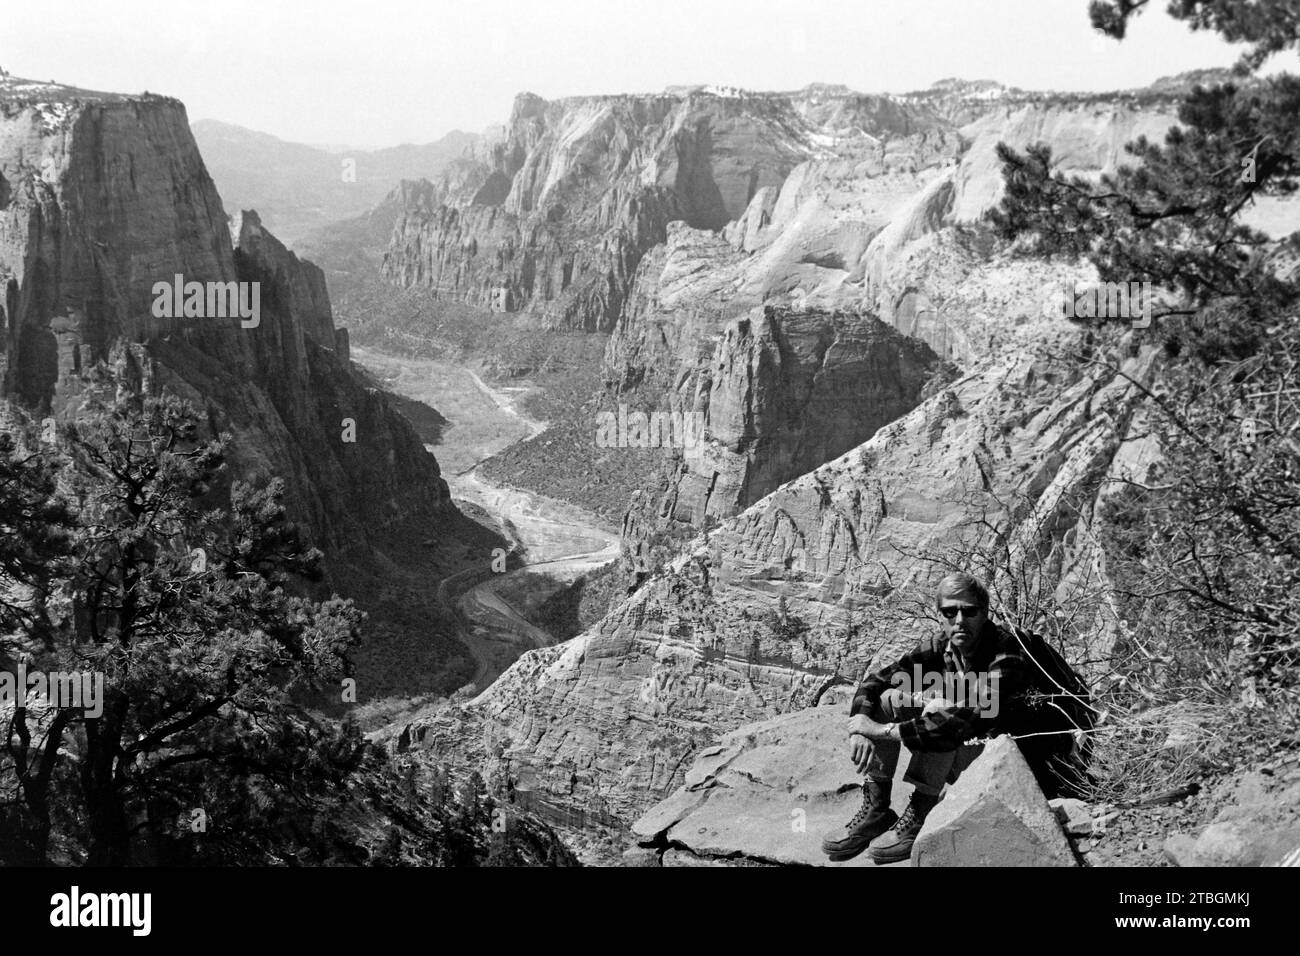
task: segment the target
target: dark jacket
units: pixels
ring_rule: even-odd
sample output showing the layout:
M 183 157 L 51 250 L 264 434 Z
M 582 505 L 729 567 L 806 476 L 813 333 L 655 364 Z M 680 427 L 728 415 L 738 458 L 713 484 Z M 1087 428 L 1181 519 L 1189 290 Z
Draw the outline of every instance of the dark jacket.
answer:
M 1086 782 L 1087 748 L 1077 748 L 1073 730 L 1091 731 L 1093 724 L 1087 688 L 1063 660 L 1037 636 L 988 621 L 963 673 L 961 662 L 942 634 L 922 641 L 918 648 L 889 666 L 868 676 L 859 686 L 852 703 L 851 715 L 866 714 L 880 720 L 878 705 L 883 694 L 893 687 L 916 692 L 918 678 L 954 682 L 943 687 L 966 692 L 957 696 L 944 694 L 960 706 L 948 707 L 898 723 L 901 738 L 911 751 L 949 751 L 972 739 L 1012 734 L 1047 795 L 1076 794 Z
M 928 686 L 936 682 L 949 691 L 945 696 L 963 706 L 949 707 L 899 723 L 899 731 L 905 745 L 912 751 L 948 751 L 973 738 L 1025 731 L 1026 692 L 1030 685 L 1024 651 L 1013 633 L 990 622 L 986 624 L 965 669 L 945 637 L 923 640 L 920 646 L 891 665 L 870 675 L 859 685 L 850 713 L 878 717 L 877 706 L 884 691 L 896 686 L 911 692 L 924 690 L 920 679 Z

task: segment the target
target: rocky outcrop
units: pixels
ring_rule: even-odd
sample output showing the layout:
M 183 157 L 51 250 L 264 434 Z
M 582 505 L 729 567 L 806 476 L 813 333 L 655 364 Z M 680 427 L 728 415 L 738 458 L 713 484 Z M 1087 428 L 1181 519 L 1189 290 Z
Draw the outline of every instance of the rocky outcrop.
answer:
M 222 205 L 204 171 L 179 102 L 159 97 L 82 97 L 79 90 L 47 85 L 30 92 L 9 82 L 0 119 L 0 174 L 3 178 L 3 217 L 0 221 L 0 271 L 5 283 L 5 393 L 33 407 L 50 407 L 59 379 L 53 318 L 68 316 L 77 324 L 79 340 L 101 359 L 116 339 L 137 341 L 151 333 L 152 282 L 180 273 L 200 280 L 237 278 Z M 199 327 L 188 334 L 211 338 L 214 332 Z
M 672 227 L 665 246 L 647 254 L 610 344 L 606 360 L 618 380 L 628 384 L 663 354 L 639 354 L 638 344 L 657 335 L 666 341 L 665 353 L 680 336 L 661 332 L 675 313 L 693 333 L 701 314 L 721 321 L 767 301 L 792 307 L 867 311 L 928 344 L 942 358 L 964 361 L 989 345 L 989 338 L 1042 312 L 1044 284 L 1061 277 L 1061 266 L 1042 270 L 1042 279 L 1012 272 L 1004 279 L 978 274 L 995 250 L 964 243 L 951 227 L 974 222 L 1001 198 L 1002 179 L 994 148 L 1000 140 L 1019 148 L 1041 140 L 1053 145 L 1061 171 L 1093 176 L 1112 171 L 1124 157 L 1123 143 L 1142 134 L 1157 139 L 1172 122 L 1171 106 L 1142 110 L 1121 101 L 1081 106 L 1050 102 L 1022 103 L 997 110 L 982 100 L 979 119 L 959 129 L 935 119 L 926 129 L 879 140 L 857 138 L 834 142 L 833 157 L 811 159 L 797 166 L 778 188 L 758 191 L 745 211 L 723 230 L 720 239 Z
M 606 378 L 620 398 L 690 408 L 706 416 L 708 443 L 679 457 L 633 501 L 624 523 L 625 569 L 642 578 L 662 556 L 664 536 L 733 514 L 774 488 L 859 443 L 923 398 L 925 381 L 877 364 L 867 373 L 849 377 L 862 392 L 860 404 L 844 394 L 809 409 L 786 389 L 765 387 L 743 364 L 753 315 L 857 314 L 857 327 L 867 332 L 886 322 L 913 342 L 923 342 L 926 375 L 938 373 L 944 359 L 972 367 L 1016 341 L 1016 329 L 1041 319 L 1056 282 L 1095 279 L 1090 269 L 1014 259 L 966 226 L 1001 197 L 1001 175 L 993 149 L 1002 138 L 1021 147 L 1041 136 L 1058 148 L 1062 171 L 1093 175 L 1114 170 L 1127 138 L 1160 134 L 1172 119 L 1169 111 L 1142 110 L 1119 99 L 1099 105 L 1033 101 L 1014 92 L 978 85 L 911 95 L 888 107 L 855 99 L 844 90 L 812 90 L 799 100 L 802 116 L 828 132 L 824 154 L 796 166 L 780 187 L 757 191 L 744 213 L 717 234 L 673 223 L 664 244 L 646 253 L 606 351 Z M 759 426 L 793 420 L 815 421 L 833 441 L 810 440 L 795 455 L 753 432 Z M 957 129 L 954 103 L 964 96 L 976 120 Z M 879 391 L 895 387 L 900 391 L 882 421 Z M 864 109 L 874 135 L 863 135 L 853 118 Z
M 630 831 L 640 847 L 657 854 L 661 865 L 675 865 L 683 857 L 699 862 L 874 866 L 866 853 L 840 864 L 831 864 L 821 848 L 822 836 L 843 826 L 862 804 L 861 778 L 849 760 L 845 728 L 849 688 L 837 688 L 817 706 L 751 724 L 723 736 L 717 745 L 702 750 L 685 774 L 681 787 L 634 822 Z M 972 866 L 987 865 L 1074 866 L 1075 856 L 1033 774 L 1011 737 L 992 741 L 932 810 L 916 843 L 911 863 L 920 866 Z M 893 809 L 900 814 L 910 799 L 911 786 L 906 783 L 907 757 L 899 761 L 892 796 Z
M 795 169 L 779 192 L 760 189 L 741 218 L 719 235 L 674 222 L 666 240 L 643 259 L 631 298 L 606 348 L 606 377 L 620 398 L 695 413 L 705 424 L 705 442 L 684 451 L 649 488 L 663 488 L 635 499 L 625 520 L 625 553 L 628 570 L 642 575 L 652 568 L 654 537 L 667 528 L 702 528 L 706 519 L 730 516 L 780 485 L 866 440 L 878 428 L 914 407 L 942 363 L 928 348 L 892 332 L 872 315 L 825 307 L 845 279 L 845 262 L 860 258 L 870 238 L 889 219 L 885 202 L 874 226 L 851 215 L 861 194 L 822 190 L 822 167 L 807 163 Z M 840 164 L 871 181 L 885 161 L 878 155 L 870 162 Z M 907 173 L 901 195 L 915 188 L 915 175 Z M 916 149 L 925 136 L 898 141 Z M 761 305 L 774 298 L 786 306 Z
M 341 355 L 321 271 L 299 260 L 262 227 L 254 212 L 236 220 L 234 242 L 218 195 L 194 144 L 182 104 L 160 96 L 123 97 L 7 78 L 0 118 L 0 283 L 4 288 L 3 386 L 5 396 L 38 415 L 75 416 L 101 369 L 112 369 L 146 389 L 170 388 L 205 410 L 214 429 L 230 431 L 235 473 L 254 480 L 285 479 L 290 514 L 308 525 L 318 543 L 335 553 L 365 553 L 370 534 L 387 524 L 418 515 L 434 520 L 451 510 L 446 484 L 410 426 L 377 392 L 360 384 Z M 186 282 L 260 283 L 261 321 L 246 328 L 238 317 L 164 318 L 154 314 L 154 284 L 180 274 Z M 343 440 L 346 418 L 355 422 L 355 443 Z
M 724 735 L 717 745 L 702 750 L 683 778 L 683 786 L 632 824 L 631 831 L 640 846 L 657 855 L 657 861 L 666 866 L 705 861 L 737 865 L 744 862 L 790 865 L 827 865 L 821 838 L 850 819 L 862 802 L 861 779 L 853 769 L 844 744 L 846 693 L 826 694 L 820 706 L 778 716 Z M 907 802 L 907 789 L 900 785 L 906 762 L 900 760 L 899 783 L 893 800 L 899 813 Z M 868 856 L 863 854 L 838 866 L 873 866 Z
M 605 350 L 605 378 L 620 393 L 638 392 L 655 396 L 676 388 L 684 370 L 689 375 L 711 356 L 712 343 L 728 321 L 761 305 L 760 297 L 735 295 L 733 288 L 745 258 L 723 237 L 705 230 L 694 229 L 679 221 L 669 225 L 666 242 L 651 249 L 640 262 L 631 297 L 612 331 Z
M 713 354 L 696 366 L 680 365 L 675 369 L 676 387 L 662 394 L 659 402 L 703 422 L 702 440 L 686 446 L 670 467 L 662 496 L 642 496 L 625 521 L 625 543 L 635 570 L 651 571 L 648 557 L 638 552 L 645 537 L 632 532 L 638 521 L 650 527 L 673 526 L 701 527 L 706 519 L 731 516 L 781 485 L 854 447 L 915 406 L 940 369 L 938 359 L 922 344 L 900 335 L 871 316 L 841 312 L 795 311 L 767 306 L 730 320 L 713 339 Z
M 665 536 L 733 513 L 777 485 L 819 464 L 814 455 L 765 459 L 761 445 L 737 454 L 738 433 L 719 422 L 715 411 L 730 404 L 713 390 L 739 384 L 752 421 L 773 421 L 794 411 L 780 389 L 744 391 L 747 383 L 714 379 L 704 367 L 736 342 L 735 326 L 760 305 L 784 313 L 817 311 L 868 314 L 929 347 L 936 358 L 971 368 L 1019 342 L 1017 330 L 1042 318 L 1063 281 L 1086 284 L 1098 278 L 1089 266 L 1017 259 L 974 225 L 1001 197 L 1004 183 L 994 147 L 1003 141 L 1019 149 L 1036 142 L 1048 142 L 1061 172 L 1093 178 L 1112 172 L 1127 158 L 1123 144 L 1142 136 L 1158 141 L 1174 120 L 1175 99 L 1167 90 L 1140 98 L 1123 93 L 1088 96 L 1031 94 L 986 83 L 947 83 L 901 98 L 917 123 L 889 122 L 890 109 L 876 108 L 875 136 L 844 134 L 856 128 L 844 112 L 854 100 L 844 89 L 810 90 L 799 101 L 802 116 L 828 132 L 824 154 L 796 166 L 779 188 L 762 189 L 720 234 L 671 223 L 665 243 L 646 253 L 606 350 L 606 380 L 622 399 L 708 410 L 710 442 L 674 460 L 632 503 L 624 522 L 625 566 L 630 575 L 644 576 L 663 555 Z M 826 424 L 854 443 L 870 436 L 870 415 Z M 1258 226 L 1284 219 L 1273 202 L 1258 212 Z M 827 456 L 852 447 L 846 440 Z M 769 479 L 748 487 L 756 474 Z
M 607 360 L 617 379 L 628 384 L 648 362 L 634 347 L 660 334 L 670 347 L 679 336 L 665 329 L 674 313 L 689 327 L 706 314 L 720 322 L 760 304 L 867 311 L 928 344 L 940 357 L 964 363 L 978 357 L 1009 329 L 1042 313 L 1045 284 L 1067 278 L 1089 279 L 1088 270 L 1040 267 L 1041 277 L 1009 270 L 988 238 L 956 229 L 973 225 L 1002 198 L 1003 182 L 995 147 L 1000 141 L 1020 150 L 1039 141 L 1051 146 L 1058 171 L 1094 179 L 1130 160 L 1124 145 L 1143 136 L 1158 143 L 1176 119 L 1178 85 L 1156 90 L 1083 95 L 1024 92 L 992 84 L 945 81 L 928 90 L 896 98 L 915 123 L 885 122 L 860 128 L 845 120 L 843 110 L 858 99 L 841 89 L 812 89 L 797 99 L 801 115 L 819 130 L 820 153 L 795 167 L 780 185 L 756 192 L 747 208 L 715 237 L 670 227 L 665 246 L 648 252 L 610 344 Z M 1270 197 L 1251 210 L 1250 222 L 1278 238 L 1295 229 L 1297 219 L 1284 200 Z
M 262 226 L 261 218 L 256 211 L 246 210 L 232 217 L 230 231 L 234 245 L 237 270 L 246 280 L 260 282 L 262 303 L 283 315 L 293 317 L 286 330 L 296 336 L 295 343 L 282 345 L 284 351 L 295 351 L 299 340 L 311 339 L 325 348 L 335 348 L 335 331 L 324 273 L 312 263 L 300 260 Z
M 913 407 L 938 367 L 934 355 L 921 344 L 898 335 L 872 317 L 845 313 L 796 312 L 767 307 L 728 323 L 717 345 L 695 406 L 707 411 L 706 441 L 685 451 L 684 464 L 694 478 L 692 486 L 679 482 L 673 511 L 686 504 L 694 514 L 728 515 L 769 493 L 782 483 L 846 452 Z

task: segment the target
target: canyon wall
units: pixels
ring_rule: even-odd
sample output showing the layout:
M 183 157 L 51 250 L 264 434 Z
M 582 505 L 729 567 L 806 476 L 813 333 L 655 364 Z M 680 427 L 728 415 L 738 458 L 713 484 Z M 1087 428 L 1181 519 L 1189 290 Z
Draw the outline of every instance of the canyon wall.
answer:
M 584 97 L 549 102 L 528 93 L 518 97 L 502 140 L 484 149 L 478 163 L 460 163 L 419 201 L 412 202 L 398 223 L 383 269 L 395 281 L 490 309 L 535 312 L 557 327 L 608 332 L 620 314 L 642 255 L 665 238 L 667 224 L 679 220 L 700 229 L 718 230 L 742 215 L 758 193 L 779 187 L 794 166 L 824 151 L 825 136 L 788 96 L 691 89 L 668 95 Z M 934 126 L 938 121 L 904 104 L 881 108 L 881 98 L 859 97 L 857 105 L 845 106 L 835 120 L 891 130 Z
M 1041 316 L 1048 291 L 1064 277 L 1088 280 L 1089 270 L 1015 263 L 968 226 L 996 202 L 1003 187 L 993 148 L 1000 139 L 1019 147 L 1044 139 L 1053 145 L 1063 171 L 1094 176 L 1115 170 L 1128 138 L 1161 133 L 1171 120 L 1167 109 L 1139 109 L 1126 103 L 1029 102 L 1015 91 L 977 86 L 964 91 L 977 118 L 961 128 L 940 116 L 957 114 L 960 87 L 895 99 L 888 108 L 838 90 L 811 90 L 792 102 L 822 130 L 823 154 L 797 165 L 779 187 L 757 190 L 743 213 L 718 232 L 671 223 L 664 243 L 645 254 L 606 350 L 606 380 L 619 401 L 640 402 L 693 412 L 705 421 L 704 442 L 673 459 L 631 503 L 624 522 L 624 566 L 632 581 L 644 578 L 664 556 L 664 542 L 738 512 L 782 484 L 846 452 L 913 407 L 956 370 L 944 360 L 969 366 L 1001 348 L 1018 327 Z M 812 367 L 796 358 L 813 327 Z M 824 360 L 803 389 L 792 382 Z M 979 97 L 1001 91 L 994 102 Z
M 0 99 L 0 284 L 3 288 L 3 393 L 34 416 L 73 417 L 110 369 L 148 389 L 167 387 L 196 403 L 214 430 L 231 432 L 234 473 L 256 481 L 284 478 L 291 517 L 307 524 L 316 542 L 334 553 L 365 554 L 372 531 L 417 515 L 433 520 L 452 514 L 446 483 L 408 423 L 374 390 L 362 386 L 347 361 L 345 330 L 335 330 L 322 274 L 311 263 L 302 262 L 262 227 L 256 213 L 244 212 L 231 226 L 196 147 L 181 102 L 160 96 L 120 96 L 5 77 Z M 159 318 L 154 316 L 154 282 L 171 280 L 178 273 L 188 282 L 259 282 L 262 314 L 258 326 L 244 329 L 239 318 Z M 356 443 L 342 441 L 345 417 L 356 422 Z
M 677 361 L 660 367 L 676 373 L 674 387 L 659 393 L 658 404 L 684 410 L 702 423 L 701 438 L 670 459 L 661 480 L 663 493 L 647 492 L 636 497 L 623 523 L 624 552 L 634 574 L 652 571 L 654 558 L 646 548 L 656 529 L 673 526 L 703 527 L 706 519 L 727 518 L 790 480 L 847 451 L 914 407 L 943 371 L 928 346 L 899 334 L 870 315 L 761 306 L 726 322 L 716 334 L 695 340 L 713 344 L 711 353 L 693 364 Z

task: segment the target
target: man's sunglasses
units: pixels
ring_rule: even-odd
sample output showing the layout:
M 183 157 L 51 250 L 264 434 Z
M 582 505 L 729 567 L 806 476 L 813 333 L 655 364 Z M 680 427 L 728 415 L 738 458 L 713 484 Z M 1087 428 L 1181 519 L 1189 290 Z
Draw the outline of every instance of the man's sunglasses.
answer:
M 977 606 L 964 605 L 955 607 L 943 607 L 939 609 L 943 616 L 949 620 L 953 620 L 959 612 L 962 613 L 963 617 L 968 619 L 976 616 L 982 612 L 981 608 Z

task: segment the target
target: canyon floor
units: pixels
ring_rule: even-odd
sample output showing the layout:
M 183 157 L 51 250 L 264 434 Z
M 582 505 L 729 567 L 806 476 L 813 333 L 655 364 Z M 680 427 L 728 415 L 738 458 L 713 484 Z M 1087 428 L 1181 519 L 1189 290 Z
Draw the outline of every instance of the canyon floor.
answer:
M 500 557 L 485 553 L 480 567 L 468 569 L 439 583 L 440 602 L 459 610 L 467 625 L 457 636 L 473 655 L 476 665 L 472 682 L 481 692 L 524 651 L 557 643 L 555 635 L 527 620 L 527 607 L 554 594 L 560 588 L 618 558 L 618 530 L 601 518 L 574 505 L 487 479 L 478 473 L 478 465 L 507 448 L 545 432 L 547 423 L 532 418 L 518 406 L 532 389 L 528 386 L 493 387 L 473 370 L 447 361 L 399 356 L 364 346 L 353 350 L 353 359 L 388 390 L 407 400 L 437 411 L 446 423 L 432 430 L 421 429 L 429 450 L 437 456 L 458 507 L 493 524 L 511 543 L 515 566 L 502 572 Z

